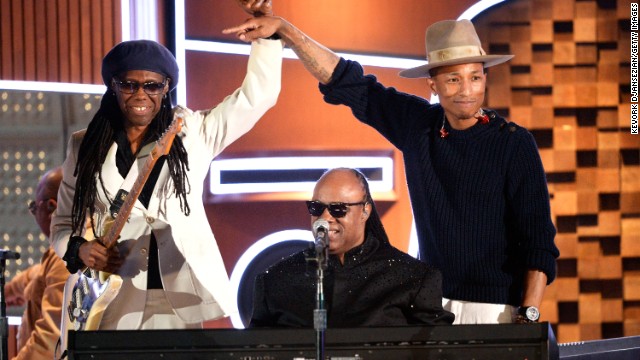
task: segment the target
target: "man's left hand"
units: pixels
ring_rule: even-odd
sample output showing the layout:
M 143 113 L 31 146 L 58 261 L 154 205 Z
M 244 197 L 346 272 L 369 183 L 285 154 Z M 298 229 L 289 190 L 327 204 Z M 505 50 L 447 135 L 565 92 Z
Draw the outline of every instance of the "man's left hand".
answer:
M 258 17 L 258 16 L 271 15 L 273 14 L 272 5 L 272 0 L 236 0 L 239 6 L 246 12 L 251 15 Z

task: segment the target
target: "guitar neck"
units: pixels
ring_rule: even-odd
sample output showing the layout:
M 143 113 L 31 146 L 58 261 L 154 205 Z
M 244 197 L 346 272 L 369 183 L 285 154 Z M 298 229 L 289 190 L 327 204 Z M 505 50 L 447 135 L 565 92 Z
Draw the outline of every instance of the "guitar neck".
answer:
M 107 248 L 111 248 L 116 244 L 120 234 L 130 215 L 133 207 L 150 175 L 151 172 L 159 157 L 152 151 L 151 151 L 130 191 L 127 195 L 114 220 L 108 231 L 102 239 L 103 245 Z
M 175 117 L 172 122 L 150 152 L 140 172 L 128 194 L 126 196 L 124 201 L 107 232 L 102 238 L 102 242 L 105 247 L 110 248 L 116 244 L 120 234 L 130 215 L 131 211 L 154 167 L 161 155 L 168 155 L 176 134 L 181 130 L 183 121 L 182 117 Z

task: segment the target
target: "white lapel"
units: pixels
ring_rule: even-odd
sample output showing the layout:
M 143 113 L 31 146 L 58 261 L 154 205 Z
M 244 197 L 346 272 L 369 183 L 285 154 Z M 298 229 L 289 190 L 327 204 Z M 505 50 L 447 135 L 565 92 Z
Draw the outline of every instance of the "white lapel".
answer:
M 152 191 L 147 209 L 147 213 L 156 214 L 158 213 L 158 209 L 161 204 L 159 202 L 160 198 L 167 198 L 166 194 L 167 188 L 167 181 L 170 180 L 170 174 L 165 160 L 157 180 Z M 121 188 L 127 190 L 131 189 L 134 181 L 135 181 L 139 173 L 143 172 L 147 161 L 149 160 L 149 155 L 156 145 L 156 142 L 152 142 L 143 147 L 140 151 L 137 158 L 134 163 Z M 143 205 L 137 200 L 135 206 L 144 209 Z M 153 166 L 157 165 L 157 161 Z
M 102 178 L 106 189 L 110 197 L 115 196 L 121 185 L 124 179 L 120 174 L 117 167 L 116 162 L 116 155 L 118 147 L 115 141 L 111 146 L 108 152 L 105 160 L 101 169 L 102 174 Z M 101 187 L 98 183 L 98 189 L 101 193 Z M 103 199 L 103 203 L 107 198 Z M 104 194 L 100 195 L 104 197 Z M 109 204 L 106 201 L 105 204 Z
M 114 142 L 108 152 L 102 167 L 102 177 L 110 198 L 112 200 L 120 188 L 129 192 L 138 175 L 143 168 L 150 151 L 153 147 L 154 143 L 149 144 L 139 151 L 139 157 L 134 161 L 126 178 L 123 178 L 120 174 L 116 164 L 116 155 L 118 147 L 117 143 Z M 137 199 L 132 210 L 138 209 L 142 211 L 144 207 Z M 108 204 L 107 198 L 102 198 L 104 205 Z M 101 197 L 105 196 L 101 193 Z

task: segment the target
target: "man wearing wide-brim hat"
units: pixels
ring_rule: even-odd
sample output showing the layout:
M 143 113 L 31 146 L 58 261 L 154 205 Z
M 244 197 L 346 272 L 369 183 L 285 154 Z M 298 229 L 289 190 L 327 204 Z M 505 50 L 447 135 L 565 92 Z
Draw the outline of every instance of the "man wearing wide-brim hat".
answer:
M 439 104 L 383 86 L 373 75 L 364 75 L 361 64 L 342 58 L 310 38 L 284 19 L 276 17 L 262 17 L 248 20 L 240 26 L 224 30 L 246 41 L 275 34 L 294 50 L 310 73 L 320 81 L 320 89 L 327 103 L 348 105 L 359 120 L 373 127 L 403 152 L 407 180 L 419 241 L 421 259 L 443 271 L 444 308 L 456 314 L 456 323 L 500 323 L 537 321 L 545 286 L 555 279 L 558 250 L 554 243 L 555 229 L 551 219 L 548 190 L 541 160 L 533 137 L 527 130 L 502 118 L 494 111 L 480 108 L 484 101 L 487 75 L 485 68 L 508 61 L 512 55 L 488 55 L 483 49 L 472 23 L 467 20 L 437 22 L 428 28 L 426 34 L 427 65 L 403 71 L 399 75 L 412 78 L 425 77 L 431 91 L 439 97 Z

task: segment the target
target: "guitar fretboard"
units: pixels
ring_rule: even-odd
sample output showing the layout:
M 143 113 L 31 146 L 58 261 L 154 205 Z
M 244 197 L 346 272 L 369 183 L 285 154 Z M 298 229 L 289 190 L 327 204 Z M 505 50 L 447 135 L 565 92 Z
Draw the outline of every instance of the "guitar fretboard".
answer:
M 120 234 L 130 215 L 133 207 L 160 156 L 168 154 L 174 139 L 176 135 L 181 129 L 183 119 L 177 116 L 150 152 L 139 174 L 126 197 L 115 218 L 102 240 L 103 245 L 107 248 L 111 248 L 116 244 Z

